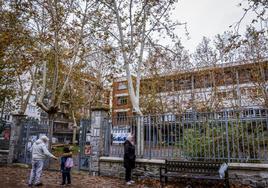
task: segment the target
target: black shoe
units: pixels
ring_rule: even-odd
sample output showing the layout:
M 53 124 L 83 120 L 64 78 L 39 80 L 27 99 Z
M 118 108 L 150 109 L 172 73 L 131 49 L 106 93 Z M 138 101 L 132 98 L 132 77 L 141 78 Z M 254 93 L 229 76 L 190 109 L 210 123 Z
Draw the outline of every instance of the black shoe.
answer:
M 38 183 L 36 184 L 34 185 L 36 186 L 43 186 L 43 183 Z
M 33 184 L 28 184 L 28 187 L 33 187 Z

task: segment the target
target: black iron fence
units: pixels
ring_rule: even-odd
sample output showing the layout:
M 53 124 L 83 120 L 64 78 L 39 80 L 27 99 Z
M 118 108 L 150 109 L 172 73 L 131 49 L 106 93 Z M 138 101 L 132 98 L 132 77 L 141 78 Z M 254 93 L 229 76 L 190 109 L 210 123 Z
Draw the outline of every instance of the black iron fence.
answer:
M 106 140 L 105 155 L 123 157 L 123 144 L 128 134 L 131 133 L 135 135 L 136 141 L 137 155 L 144 158 L 158 158 L 165 159 L 169 158 L 176 159 L 186 159 L 191 160 L 195 159 L 202 160 L 222 160 L 248 162 L 268 161 L 268 109 L 249 109 L 240 111 L 229 111 L 201 113 L 194 113 L 196 112 L 177 114 L 150 115 L 135 117 L 125 117 L 115 118 L 110 121 L 108 130 L 110 134 L 105 133 Z
M 79 142 L 79 146 L 80 150 L 79 155 L 79 170 L 89 170 L 90 168 L 90 157 L 92 153 L 91 150 L 90 140 L 91 134 L 91 120 L 89 119 L 82 119 L 80 123 Z

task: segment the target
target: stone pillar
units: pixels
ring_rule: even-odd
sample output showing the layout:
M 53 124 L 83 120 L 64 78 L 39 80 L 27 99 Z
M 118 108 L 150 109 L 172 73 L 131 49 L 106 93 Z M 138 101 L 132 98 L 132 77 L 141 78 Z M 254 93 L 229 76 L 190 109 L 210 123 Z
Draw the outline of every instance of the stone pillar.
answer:
M 13 119 L 13 123 L 11 125 L 10 143 L 9 147 L 8 162 L 9 163 L 11 163 L 18 158 L 18 149 L 17 147 L 19 139 L 20 139 L 21 129 L 23 125 L 23 121 L 24 121 L 26 117 L 25 115 L 16 114 L 12 115 Z
M 98 175 L 99 173 L 99 158 L 104 155 L 104 140 L 105 142 L 104 134 L 105 136 L 104 130 L 104 126 L 106 126 L 109 124 L 104 121 L 108 121 L 108 113 L 109 109 L 108 108 L 100 107 L 94 107 L 93 109 L 92 107 L 91 118 L 91 134 L 90 143 L 92 152 L 90 162 L 90 174 L 94 175 Z

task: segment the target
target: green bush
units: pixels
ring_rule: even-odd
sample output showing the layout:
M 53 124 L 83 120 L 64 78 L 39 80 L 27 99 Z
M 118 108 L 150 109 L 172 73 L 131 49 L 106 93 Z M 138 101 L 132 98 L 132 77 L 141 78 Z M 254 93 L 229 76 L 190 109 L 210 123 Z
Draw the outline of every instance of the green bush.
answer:
M 268 137 L 267 130 L 262 122 L 257 122 L 246 123 L 238 122 L 228 122 L 227 127 L 225 123 L 212 124 L 207 122 L 201 126 L 197 126 L 186 129 L 184 129 L 183 136 L 184 139 L 178 145 L 182 152 L 184 157 L 191 158 L 228 159 L 228 142 L 229 144 L 229 154 L 231 159 L 235 159 L 239 158 L 244 160 L 251 159 L 264 158 L 268 155 L 265 154 L 265 148 L 267 148 Z

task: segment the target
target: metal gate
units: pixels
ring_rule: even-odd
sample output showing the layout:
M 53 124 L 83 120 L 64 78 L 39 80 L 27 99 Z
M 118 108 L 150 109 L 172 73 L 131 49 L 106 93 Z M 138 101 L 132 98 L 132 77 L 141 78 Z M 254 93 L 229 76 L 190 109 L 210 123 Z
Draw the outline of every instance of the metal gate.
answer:
M 87 119 L 84 119 L 80 121 L 80 125 L 79 140 L 79 145 L 80 149 L 79 156 L 79 170 L 85 170 L 89 171 L 90 169 L 90 162 L 91 156 L 90 158 L 91 152 L 90 138 L 91 136 L 91 120 Z
M 41 136 L 44 135 L 48 135 L 48 125 L 43 125 L 38 123 L 38 121 L 32 120 L 27 120 L 23 122 L 21 126 L 21 132 L 20 136 L 19 141 L 16 147 L 18 148 L 18 162 L 29 164 L 31 163 L 31 151 L 33 143 Z

